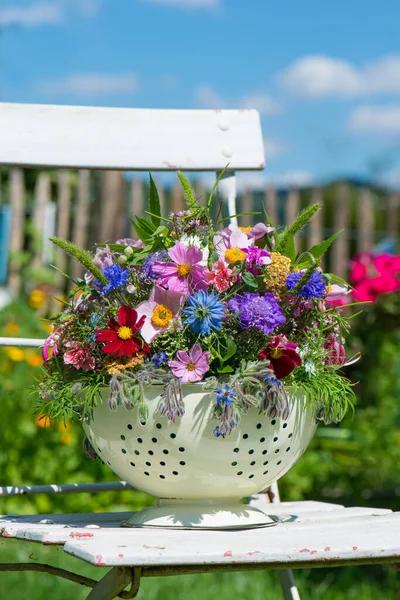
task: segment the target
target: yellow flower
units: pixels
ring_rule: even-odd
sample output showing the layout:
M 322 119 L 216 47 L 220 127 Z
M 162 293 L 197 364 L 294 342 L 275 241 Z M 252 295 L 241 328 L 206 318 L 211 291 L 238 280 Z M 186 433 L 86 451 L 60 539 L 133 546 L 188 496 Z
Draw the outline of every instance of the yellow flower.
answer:
M 43 362 L 42 357 L 36 354 L 31 354 L 33 355 L 28 355 L 26 359 L 29 365 L 33 367 L 39 367 Z
M 67 445 L 71 444 L 73 440 L 73 436 L 71 433 L 67 432 L 66 432 L 61 435 L 61 441 L 62 443 Z
M 242 251 L 239 247 L 231 247 L 225 251 L 225 257 L 229 264 L 230 263 L 234 263 L 242 260 L 246 257 L 246 253 Z
M 60 431 L 64 431 L 62 432 L 68 431 L 71 429 L 72 425 L 71 426 L 71 421 L 68 420 L 62 423 L 58 423 L 57 428 Z
M 42 321 L 40 325 L 44 330 L 45 331 L 49 334 L 53 332 L 54 330 L 53 326 L 50 322 L 46 321 Z
M 107 367 L 107 372 L 112 375 L 117 374 L 127 369 L 143 363 L 143 359 L 144 357 L 143 353 L 138 353 L 136 356 L 132 357 L 125 363 L 119 363 L 115 361 L 109 364 L 108 369 Z
M 6 334 L 11 336 L 15 335 L 19 333 L 20 329 L 19 325 L 14 321 L 8 321 L 5 326 L 5 330 L 4 330 Z
M 289 275 L 291 267 L 291 259 L 277 252 L 270 252 L 271 259 L 271 263 L 267 266 L 266 270 L 271 279 L 265 279 L 267 289 L 278 295 L 285 289 L 287 276 Z
M 250 231 L 252 228 L 252 226 L 240 226 L 239 229 L 246 233 Z
M 43 304 L 46 298 L 46 295 L 42 290 L 38 289 L 34 289 L 30 294 L 28 301 L 30 307 L 35 309 L 40 308 Z
M 35 416 L 35 423 L 38 427 L 43 428 L 50 427 L 52 424 L 52 422 L 50 418 L 42 414 L 40 414 Z
M 25 353 L 23 349 L 15 347 L 11 347 L 6 349 L 6 352 L 8 356 L 11 360 L 15 362 L 19 362 L 23 361 L 25 357 Z

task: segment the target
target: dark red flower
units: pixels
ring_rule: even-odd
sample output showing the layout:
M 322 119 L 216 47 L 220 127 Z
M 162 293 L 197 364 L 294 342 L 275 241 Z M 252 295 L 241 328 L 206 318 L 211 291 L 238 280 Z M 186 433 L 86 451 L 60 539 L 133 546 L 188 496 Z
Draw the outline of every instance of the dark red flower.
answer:
M 259 353 L 259 357 L 266 360 L 269 360 L 276 377 L 281 380 L 292 372 L 296 366 L 301 366 L 302 363 L 300 355 L 296 351 L 297 347 L 296 343 L 289 342 L 285 336 L 281 334 L 276 337 Z
M 144 323 L 146 317 L 144 315 L 138 320 L 137 312 L 129 306 L 121 306 L 118 311 L 117 318 L 112 317 L 108 324 L 108 329 L 95 331 L 96 341 L 107 343 L 102 349 L 104 353 L 116 354 L 120 357 L 133 355 L 139 351 L 149 354 L 150 350 L 146 343 L 140 338 L 137 335 Z

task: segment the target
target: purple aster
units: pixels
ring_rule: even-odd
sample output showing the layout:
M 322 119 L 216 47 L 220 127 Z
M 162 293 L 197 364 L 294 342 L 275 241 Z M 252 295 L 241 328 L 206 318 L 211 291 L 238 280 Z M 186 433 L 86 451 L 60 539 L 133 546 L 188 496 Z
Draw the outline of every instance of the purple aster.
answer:
M 320 298 L 324 296 L 326 290 L 327 282 L 323 275 L 320 271 L 315 271 L 311 276 L 307 282 L 296 294 L 298 296 L 309 300 L 313 298 Z M 294 289 L 305 272 L 305 269 L 303 271 L 292 273 L 286 278 L 286 286 L 289 291 L 295 290 Z
M 113 264 L 103 269 L 103 273 L 110 283 L 103 285 L 97 280 L 93 281 L 102 296 L 107 296 L 111 291 L 124 285 L 128 282 L 128 270 L 123 268 L 118 264 Z
M 228 302 L 228 307 L 232 312 L 239 313 L 240 321 L 240 325 L 242 329 L 247 329 L 251 327 L 256 327 L 264 333 L 268 335 L 272 333 L 274 329 L 284 323 L 286 319 L 282 313 L 282 309 L 273 294 L 268 293 L 263 296 L 257 293 L 244 293 L 243 296 L 238 295 Z

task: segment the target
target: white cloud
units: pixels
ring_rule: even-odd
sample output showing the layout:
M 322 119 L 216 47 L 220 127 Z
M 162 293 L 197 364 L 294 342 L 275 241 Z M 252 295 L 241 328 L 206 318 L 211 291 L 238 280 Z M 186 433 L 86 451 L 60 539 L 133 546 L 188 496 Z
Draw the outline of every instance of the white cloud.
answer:
M 21 26 L 32 27 L 50 23 L 60 23 L 63 19 L 63 13 L 61 8 L 58 4 L 42 3 L 37 3 L 30 6 L 18 7 L 7 6 L 0 8 L 0 26 Z
M 279 139 L 273 138 L 264 138 L 264 149 L 267 162 L 268 161 L 281 155 L 285 153 L 287 149 L 287 145 Z
M 192 9 L 201 8 L 212 9 L 216 8 L 220 6 L 220 0 L 141 0 L 150 4 L 154 4 L 181 8 L 188 9 Z
M 371 62 L 360 68 L 355 67 L 350 62 L 322 55 L 310 55 L 298 59 L 278 76 L 278 80 L 282 87 L 294 95 L 299 97 L 315 99 L 327 97 L 356 97 L 369 95 L 400 94 L 400 55 L 389 56 L 379 60 Z
M 117 75 L 111 74 L 101 74 L 90 73 L 86 74 L 73 74 L 59 80 L 43 82 L 40 86 L 40 91 L 47 94 L 69 94 L 79 96 L 100 96 L 106 94 L 135 93 L 139 90 L 139 82 L 137 77 L 133 74 L 121 74 Z
M 391 105 L 389 106 L 362 106 L 355 109 L 350 115 L 348 121 L 348 128 L 354 132 L 379 134 L 388 135 L 400 135 L 400 105 Z
M 203 108 L 218 108 L 222 109 L 233 108 L 244 108 L 248 109 L 252 108 L 258 110 L 263 115 L 267 115 L 279 113 L 281 109 L 277 102 L 265 92 L 261 91 L 250 92 L 237 98 L 230 98 L 223 96 L 218 92 L 209 84 L 203 84 L 196 87 L 194 94 L 196 103 Z

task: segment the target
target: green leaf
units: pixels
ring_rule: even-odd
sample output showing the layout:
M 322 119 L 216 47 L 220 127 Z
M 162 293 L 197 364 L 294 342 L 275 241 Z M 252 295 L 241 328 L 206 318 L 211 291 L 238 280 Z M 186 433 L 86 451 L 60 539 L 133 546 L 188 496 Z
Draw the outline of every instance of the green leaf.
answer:
M 136 234 L 140 240 L 144 243 L 146 243 L 148 239 L 148 235 L 146 231 L 141 227 L 139 223 L 136 223 L 134 219 L 132 217 L 131 221 L 132 227 L 133 227 Z
M 178 171 L 177 174 L 182 186 L 188 209 L 192 211 L 199 207 L 196 198 L 195 193 L 188 179 L 184 176 L 182 172 Z
M 216 180 L 208 198 L 207 208 L 209 211 L 211 207 L 214 194 L 219 182 L 225 173 L 229 166 L 229 162 L 225 167 L 220 173 Z
M 234 372 L 234 369 L 230 366 L 224 366 L 224 367 L 217 369 L 218 373 L 230 373 Z
M 222 362 L 226 362 L 228 360 L 236 353 L 237 347 L 236 343 L 232 340 L 229 338 L 227 338 L 227 349 L 226 353 L 221 359 Z
M 296 253 L 294 241 L 294 236 L 293 234 L 289 234 L 287 238 L 287 240 L 285 250 L 285 255 L 289 258 L 290 258 L 292 262 L 294 262 L 296 258 Z
M 242 275 L 243 280 L 248 286 L 253 288 L 257 288 L 258 286 L 256 279 L 252 273 L 248 271 L 245 271 Z
M 150 173 L 150 186 L 149 201 L 149 205 L 152 221 L 155 226 L 159 226 L 160 222 L 161 209 L 160 206 L 160 201 L 158 193 L 157 188 Z
M 322 258 L 333 242 L 344 230 L 343 229 L 332 235 L 332 236 L 318 244 L 315 245 L 310 249 L 308 251 L 316 260 L 320 260 Z M 305 259 L 298 264 L 299 268 L 302 264 L 309 262 L 305 256 Z
M 276 248 L 276 251 L 285 254 L 286 246 L 288 242 L 290 235 L 295 236 L 299 231 L 305 227 L 314 215 L 320 208 L 320 204 L 317 203 L 309 206 L 300 213 L 297 217 L 294 222 L 285 229 L 281 235 L 279 242 Z

